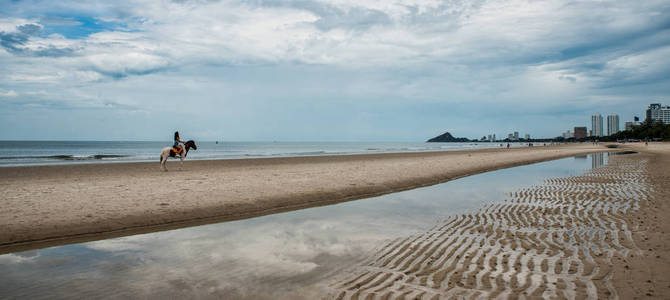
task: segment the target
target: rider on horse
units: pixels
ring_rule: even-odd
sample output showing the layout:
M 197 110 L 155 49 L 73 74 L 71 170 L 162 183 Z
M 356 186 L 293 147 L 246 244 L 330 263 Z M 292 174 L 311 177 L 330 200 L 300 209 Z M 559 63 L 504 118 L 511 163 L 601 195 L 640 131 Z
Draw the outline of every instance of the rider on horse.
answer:
M 175 154 L 178 154 L 182 152 L 184 148 L 182 147 L 184 146 L 178 144 L 180 143 L 184 144 L 185 142 L 180 139 L 178 131 L 175 131 L 174 136 L 174 142 L 172 152 L 173 150 Z
M 197 150 L 197 146 L 193 140 L 190 140 L 185 142 L 180 139 L 178 131 L 174 133 L 174 143 L 172 147 L 168 146 L 163 148 L 161 151 L 160 159 L 161 165 L 162 170 L 167 171 L 166 164 L 169 157 L 177 158 L 181 159 L 182 164 L 187 155 L 190 150 Z M 182 143 L 183 145 L 179 144 Z

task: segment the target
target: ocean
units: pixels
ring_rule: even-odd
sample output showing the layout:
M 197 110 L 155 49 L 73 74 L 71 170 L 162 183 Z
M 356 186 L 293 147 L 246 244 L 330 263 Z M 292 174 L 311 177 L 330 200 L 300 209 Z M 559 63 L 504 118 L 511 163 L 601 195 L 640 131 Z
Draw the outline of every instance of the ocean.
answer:
M 445 151 L 492 148 L 500 147 L 500 143 L 435 143 L 413 142 L 233 142 L 195 141 L 199 149 L 189 152 L 187 160 L 227 159 L 277 157 L 289 157 L 381 153 Z M 129 162 L 158 161 L 161 149 L 167 146 L 171 146 L 173 142 L 139 141 L 0 141 L 0 167 L 15 166 L 65 164 Z M 513 142 L 512 147 L 521 147 L 527 145 Z

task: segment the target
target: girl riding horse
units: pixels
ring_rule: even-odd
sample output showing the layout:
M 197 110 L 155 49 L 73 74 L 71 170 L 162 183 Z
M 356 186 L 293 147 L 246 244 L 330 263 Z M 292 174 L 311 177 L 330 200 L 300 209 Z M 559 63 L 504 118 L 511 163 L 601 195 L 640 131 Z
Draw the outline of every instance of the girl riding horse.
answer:
M 186 157 L 190 149 L 197 150 L 197 147 L 194 141 L 192 140 L 185 142 L 180 139 L 178 131 L 174 133 L 174 143 L 172 147 L 166 147 L 162 149 L 160 157 L 161 168 L 165 171 L 167 171 L 166 163 L 169 157 L 175 157 L 181 159 L 181 164 L 183 167 L 183 161 Z M 183 143 L 183 146 L 178 144 Z
M 178 131 L 175 131 L 174 136 L 174 141 L 173 148 L 176 154 L 179 154 L 183 148 L 179 147 L 179 143 L 180 143 L 184 144 L 185 142 L 180 139 Z

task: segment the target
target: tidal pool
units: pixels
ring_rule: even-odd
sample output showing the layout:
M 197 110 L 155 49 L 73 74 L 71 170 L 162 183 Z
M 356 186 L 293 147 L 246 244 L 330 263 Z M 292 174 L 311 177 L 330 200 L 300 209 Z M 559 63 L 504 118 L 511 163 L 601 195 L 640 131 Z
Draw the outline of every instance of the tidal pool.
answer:
M 249 219 L 36 250 L 0 255 L 0 298 L 58 299 L 63 298 L 194 298 L 315 299 L 329 292 L 328 286 L 332 279 L 363 260 L 390 241 L 428 229 L 444 217 L 470 211 L 486 204 L 502 201 L 510 192 L 539 183 L 548 178 L 576 175 L 605 164 L 607 155 L 603 153 L 564 159 L 484 173 L 428 187 L 328 206 L 312 208 Z

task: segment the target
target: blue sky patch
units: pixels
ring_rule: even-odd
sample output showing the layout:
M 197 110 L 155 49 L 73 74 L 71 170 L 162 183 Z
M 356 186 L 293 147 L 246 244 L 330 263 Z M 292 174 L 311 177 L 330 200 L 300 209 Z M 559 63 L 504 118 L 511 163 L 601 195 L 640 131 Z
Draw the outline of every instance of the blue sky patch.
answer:
M 70 39 L 81 39 L 98 32 L 109 31 L 116 31 L 123 30 L 124 26 L 120 23 L 116 22 L 107 22 L 88 16 L 67 17 L 57 16 L 47 17 L 41 18 L 40 22 L 44 27 L 43 32 L 46 36 L 55 33 L 60 34 Z

